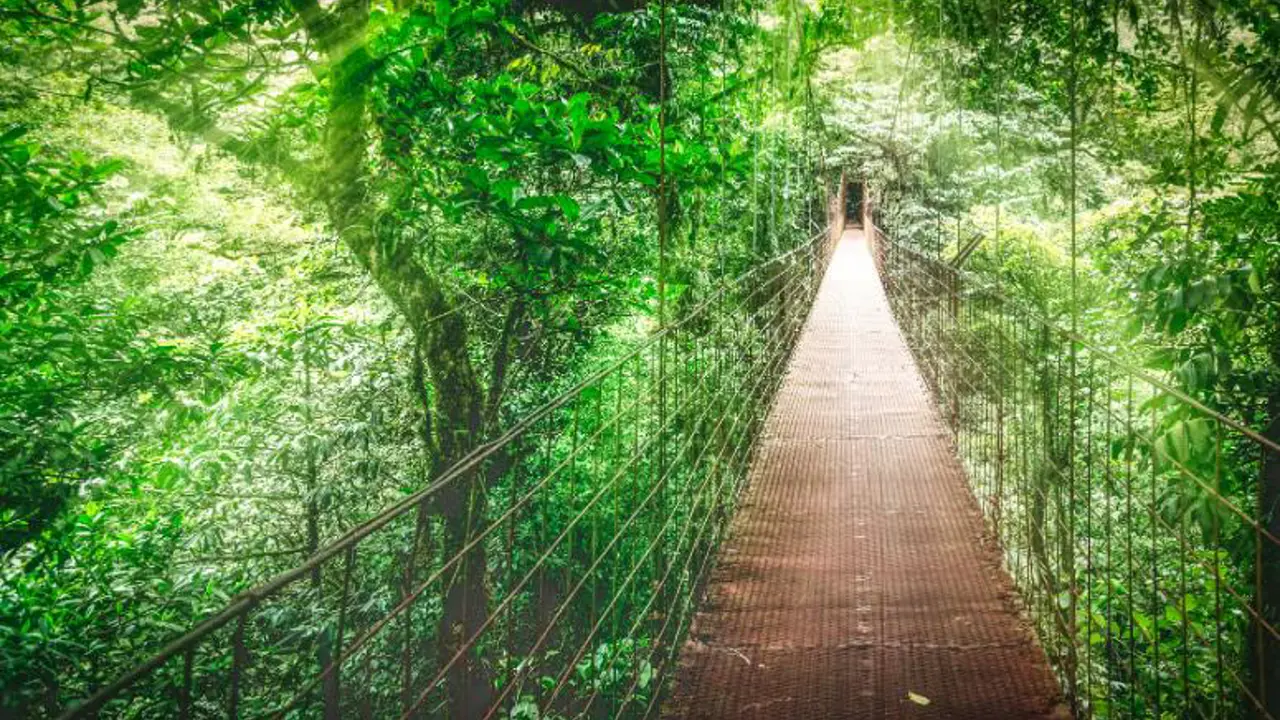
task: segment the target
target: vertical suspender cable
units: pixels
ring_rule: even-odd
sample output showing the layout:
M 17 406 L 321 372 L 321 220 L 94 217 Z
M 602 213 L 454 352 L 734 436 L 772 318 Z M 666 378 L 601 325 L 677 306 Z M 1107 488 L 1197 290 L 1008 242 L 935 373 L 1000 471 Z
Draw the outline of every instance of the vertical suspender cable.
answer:
M 894 154 L 893 162 L 894 166 L 894 180 L 897 187 L 897 196 L 894 209 L 895 222 L 901 219 L 905 193 L 904 186 L 901 160 L 897 155 L 898 151 L 897 140 L 900 120 L 904 98 L 909 80 L 915 52 L 916 35 L 912 34 L 909 44 L 906 62 L 900 82 L 891 124 L 890 143 L 891 150 Z M 894 222 L 895 230 L 899 230 Z M 906 137 L 910 138 L 909 131 Z
M 760 163 L 760 151 L 763 138 L 761 116 L 757 116 L 751 129 L 752 137 L 752 201 L 751 206 L 752 236 L 751 255 L 761 253 L 761 222 L 758 216 L 760 212 L 760 196 L 759 185 Z M 763 70 L 758 66 L 755 70 L 755 101 L 753 110 L 759 114 L 761 106 L 761 89 L 763 81 Z M 758 64 L 764 62 L 760 53 L 760 43 L 756 42 L 752 45 L 756 50 L 756 60 Z M 751 11 L 753 21 L 757 20 L 756 16 L 757 10 L 752 6 Z M 758 22 L 753 33 L 759 34 Z
M 717 282 L 725 277 L 725 266 L 722 237 L 728 230 L 726 209 L 729 196 L 727 189 L 728 172 L 727 143 L 726 145 L 728 113 L 724 111 L 724 107 L 729 101 L 727 93 L 727 63 L 728 41 L 728 14 L 735 11 L 732 2 L 726 2 L 720 16 L 720 55 L 719 59 L 720 71 L 719 108 L 717 108 L 717 142 L 720 146 L 720 196 L 718 206 L 719 221 L 715 233 L 714 244 L 718 274 Z
M 667 324 L 667 257 L 669 237 L 669 192 L 666 168 L 666 136 L 668 88 L 666 52 L 667 38 L 667 0 L 661 0 L 659 10 L 659 105 L 658 110 L 659 132 L 659 170 L 657 210 L 659 250 L 658 267 L 658 304 L 659 328 L 664 329 Z M 663 333 L 658 344 L 658 464 L 657 478 L 665 477 L 666 470 L 667 448 L 665 429 L 667 424 L 667 349 L 670 344 L 669 333 Z M 667 511 L 665 485 L 660 509 Z
M 937 40 L 940 45 L 935 48 L 935 59 L 939 66 L 940 90 L 938 94 L 940 103 L 936 116 L 933 145 L 933 169 L 940 186 L 942 175 L 941 149 L 943 122 L 941 115 L 946 105 L 945 95 L 947 79 L 947 66 L 945 50 L 941 45 L 944 37 L 944 21 L 945 17 L 944 4 L 945 0 L 939 0 L 937 8 Z M 942 235 L 941 208 L 934 208 L 935 225 L 935 245 L 934 254 L 935 258 L 941 258 L 943 249 Z
M 1197 131 L 1198 73 L 1194 63 L 1196 55 L 1199 51 L 1203 32 L 1200 10 L 1193 1 L 1192 7 L 1194 30 L 1193 44 L 1190 50 L 1184 49 L 1183 62 L 1188 74 L 1187 110 L 1188 128 L 1188 165 L 1187 169 L 1188 203 L 1184 243 L 1184 262 L 1189 264 L 1193 257 L 1193 244 L 1198 184 L 1198 140 Z M 1182 659 L 1182 675 L 1181 682 L 1185 707 L 1190 707 L 1191 703 L 1187 613 L 1186 603 L 1187 589 L 1186 554 L 1181 553 L 1182 565 L 1180 595 L 1184 599 L 1178 604 L 1182 618 L 1183 646 L 1181 651 Z M 1184 516 L 1181 527 L 1186 528 Z
M 1067 585 L 1069 612 L 1067 620 L 1068 678 L 1068 691 L 1073 711 L 1080 712 L 1077 682 L 1076 654 L 1077 640 L 1076 624 L 1077 608 L 1077 591 L 1074 567 L 1076 539 L 1075 516 L 1076 492 L 1075 445 L 1077 418 L 1077 345 L 1075 340 L 1079 330 L 1077 207 L 1078 172 L 1077 149 L 1079 124 L 1078 111 L 1079 73 L 1078 0 L 1071 0 L 1069 17 L 1070 25 L 1069 116 L 1070 126 L 1069 147 L 1070 177 L 1069 189 L 1070 235 L 1070 321 L 1072 337 L 1068 339 L 1069 365 L 1067 461 L 1068 473 L 1070 566 L 1066 569 L 1070 574 Z
M 994 236 L 996 265 L 995 280 L 997 303 L 1005 303 L 1003 292 L 1004 252 L 1001 222 L 1004 185 L 1004 154 L 1003 131 L 1004 93 L 1005 87 L 1003 17 L 1002 4 L 996 3 L 996 115 L 995 119 L 996 165 L 996 196 L 994 226 Z M 1007 380 L 1003 364 L 1007 359 L 1005 344 L 1009 307 L 997 306 L 1000 367 L 998 371 L 997 410 L 997 439 L 996 482 L 993 521 L 995 538 L 1000 538 L 1005 474 L 1005 396 Z
M 1193 62 L 1189 63 L 1184 54 L 1184 64 L 1188 64 L 1188 125 L 1189 135 L 1188 158 L 1188 186 L 1189 198 L 1186 225 L 1185 251 L 1187 255 L 1186 260 L 1191 260 L 1192 242 L 1196 209 L 1198 197 L 1198 142 L 1197 121 L 1199 77 Z M 1194 37 L 1190 60 L 1194 61 L 1203 40 L 1203 25 L 1199 8 L 1193 2 L 1192 6 L 1194 30 Z

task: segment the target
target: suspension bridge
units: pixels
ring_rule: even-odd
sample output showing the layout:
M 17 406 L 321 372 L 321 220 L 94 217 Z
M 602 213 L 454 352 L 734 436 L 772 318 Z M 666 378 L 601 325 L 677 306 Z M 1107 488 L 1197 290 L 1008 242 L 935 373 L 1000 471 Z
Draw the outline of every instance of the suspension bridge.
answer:
M 982 522 L 943 424 L 892 317 L 861 227 L 844 232 L 762 434 L 745 495 L 691 633 L 671 710 L 680 717 L 1050 717 L 1058 696 L 1045 658 L 1010 602 L 1010 582 L 982 537 Z
M 1225 494 L 1221 459 L 1229 454 L 1260 474 L 1275 470 L 1276 445 L 960 272 L 955 264 L 896 241 L 874 224 L 849 226 L 833 211 L 831 226 L 686 304 L 672 321 L 385 511 L 325 546 L 301 564 L 246 592 L 134 668 L 86 694 L 64 717 L 549 718 L 553 717 L 828 718 L 858 717 L 1273 716 L 1266 664 L 1279 636 L 1268 615 L 1262 565 L 1280 545 L 1260 510 Z M 1186 514 L 1170 514 L 1160 484 L 1174 480 L 1201 486 L 1224 521 L 1217 535 L 1191 527 Z M 1180 407 L 1184 437 L 1156 417 Z M 1232 557 L 1257 557 L 1246 573 Z

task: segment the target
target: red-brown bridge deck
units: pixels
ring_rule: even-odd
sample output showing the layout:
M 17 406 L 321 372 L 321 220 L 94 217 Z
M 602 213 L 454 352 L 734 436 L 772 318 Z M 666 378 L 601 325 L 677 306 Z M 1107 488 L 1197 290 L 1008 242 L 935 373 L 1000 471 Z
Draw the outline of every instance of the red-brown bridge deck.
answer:
M 670 718 L 1035 718 L 1065 716 L 1047 661 L 1012 605 L 1011 583 L 982 537 L 982 521 L 948 437 L 890 311 L 862 230 L 850 229 L 841 238 L 760 441 L 749 484 L 682 656 L 675 692 L 665 709 Z

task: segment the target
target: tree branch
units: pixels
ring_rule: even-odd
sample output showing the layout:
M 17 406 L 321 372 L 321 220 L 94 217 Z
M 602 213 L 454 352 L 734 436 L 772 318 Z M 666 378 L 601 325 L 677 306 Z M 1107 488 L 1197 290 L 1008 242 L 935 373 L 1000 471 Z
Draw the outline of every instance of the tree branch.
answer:
M 585 80 L 591 85 L 605 93 L 612 94 L 617 90 L 599 81 L 594 76 L 581 66 L 566 58 L 550 50 L 540 47 L 526 38 L 506 23 L 499 23 L 498 26 L 517 44 L 531 51 L 544 56 Z

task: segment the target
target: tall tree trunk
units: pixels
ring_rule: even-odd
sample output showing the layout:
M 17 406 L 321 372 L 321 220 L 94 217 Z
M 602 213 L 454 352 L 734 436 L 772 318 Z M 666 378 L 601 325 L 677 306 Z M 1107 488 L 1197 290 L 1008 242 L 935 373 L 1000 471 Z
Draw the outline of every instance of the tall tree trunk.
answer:
M 375 233 L 373 208 L 367 197 L 367 90 L 373 64 L 364 45 L 369 16 L 369 0 L 341 0 L 326 12 L 313 0 L 293 0 L 310 36 L 329 61 L 330 95 L 325 142 L 327 161 L 323 192 L 334 229 L 372 279 L 406 319 L 428 369 L 431 385 L 438 468 L 450 467 L 476 447 L 482 427 L 482 387 L 468 353 L 469 336 L 464 317 L 453 308 L 440 285 L 417 259 L 413 243 L 391 242 Z M 483 478 L 476 472 L 446 486 L 436 495 L 436 506 L 444 520 L 443 552 L 446 559 L 464 553 L 445 578 L 446 596 L 439 628 L 440 660 L 444 664 L 459 656 L 447 674 L 452 718 L 471 718 L 488 705 L 492 684 L 468 642 L 482 626 L 487 612 L 486 559 L 482 542 L 462 553 L 470 538 L 484 529 L 485 517 Z

